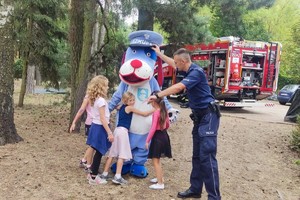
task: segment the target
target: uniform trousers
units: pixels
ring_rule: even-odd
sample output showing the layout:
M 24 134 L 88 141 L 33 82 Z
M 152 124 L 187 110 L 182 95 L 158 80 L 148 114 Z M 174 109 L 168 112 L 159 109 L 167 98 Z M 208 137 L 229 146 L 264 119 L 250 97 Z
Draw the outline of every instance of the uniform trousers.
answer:
M 218 163 L 216 158 L 217 148 L 217 138 L 220 119 L 214 111 L 213 113 L 210 109 L 202 115 L 197 116 L 198 121 L 194 121 L 194 125 L 192 133 L 193 139 L 193 146 L 192 167 L 192 171 L 190 177 L 190 190 L 196 193 L 202 193 L 203 183 L 208 194 L 208 200 L 220 200 L 221 198 L 219 188 L 219 182 Z

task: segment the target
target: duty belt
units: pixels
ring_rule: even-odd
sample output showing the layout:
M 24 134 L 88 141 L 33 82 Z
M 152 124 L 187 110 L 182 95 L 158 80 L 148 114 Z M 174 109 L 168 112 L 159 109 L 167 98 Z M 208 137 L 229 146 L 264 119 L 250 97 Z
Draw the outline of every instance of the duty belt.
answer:
M 190 117 L 194 122 L 195 123 L 199 123 L 201 121 L 202 117 L 206 115 L 206 114 L 211 112 L 216 113 L 217 116 L 220 117 L 221 117 L 221 115 L 219 105 L 218 105 L 213 101 L 209 103 L 207 108 L 199 109 L 192 109 L 192 114 L 191 112 Z

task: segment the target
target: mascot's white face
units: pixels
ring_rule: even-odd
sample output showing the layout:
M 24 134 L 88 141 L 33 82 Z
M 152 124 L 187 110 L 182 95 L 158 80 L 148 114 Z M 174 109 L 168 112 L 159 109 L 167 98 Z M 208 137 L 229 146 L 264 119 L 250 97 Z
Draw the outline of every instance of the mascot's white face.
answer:
M 151 79 L 153 75 L 155 63 L 157 58 L 155 51 L 154 51 L 149 47 L 129 47 L 126 52 L 124 62 L 119 71 L 119 76 L 122 81 L 129 85 L 134 86 L 138 86 L 143 84 Z

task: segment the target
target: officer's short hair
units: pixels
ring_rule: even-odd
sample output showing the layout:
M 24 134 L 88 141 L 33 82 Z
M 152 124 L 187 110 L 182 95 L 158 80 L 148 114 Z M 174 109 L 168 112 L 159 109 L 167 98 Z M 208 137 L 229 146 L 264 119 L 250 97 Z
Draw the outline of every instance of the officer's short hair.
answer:
M 188 50 L 184 48 L 182 48 L 178 49 L 178 50 L 174 52 L 173 56 L 177 55 L 182 57 L 184 59 L 188 61 L 191 61 L 190 54 Z

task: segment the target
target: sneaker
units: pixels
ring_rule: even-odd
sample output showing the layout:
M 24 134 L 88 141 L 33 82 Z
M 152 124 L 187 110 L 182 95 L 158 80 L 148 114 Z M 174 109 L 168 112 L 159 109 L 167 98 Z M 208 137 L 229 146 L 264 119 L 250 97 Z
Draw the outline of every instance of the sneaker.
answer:
M 85 168 L 87 164 L 87 161 L 84 162 L 81 160 L 80 159 L 79 168 Z
M 157 178 L 153 178 L 149 180 L 151 181 L 149 182 L 153 183 L 157 183 L 158 182 Z
M 84 169 L 85 172 L 88 173 L 92 173 L 91 167 L 89 167 L 85 166 Z
M 86 179 L 87 177 L 87 180 L 91 179 L 91 175 L 92 174 L 88 173 Z
M 164 189 L 164 184 L 160 184 L 156 183 L 157 184 L 150 185 L 149 188 L 152 189 L 156 190 L 160 190 Z
M 157 183 L 158 182 L 157 178 L 153 178 L 149 180 L 151 181 L 149 182 L 153 183 Z M 162 181 L 164 181 L 164 178 L 162 178 Z
M 113 183 L 120 184 L 121 185 L 129 183 L 127 182 L 129 181 L 127 181 L 123 178 L 122 177 L 120 178 L 119 179 L 114 176 L 114 178 L 112 180 Z
M 108 182 L 104 179 L 101 179 L 99 175 L 98 175 L 94 178 L 96 179 L 92 179 L 91 175 L 89 178 L 89 184 L 92 185 L 96 185 L 105 184 Z
M 108 175 L 104 176 L 102 173 L 100 176 L 101 179 L 110 180 L 114 179 L 113 178 L 112 176 Z

